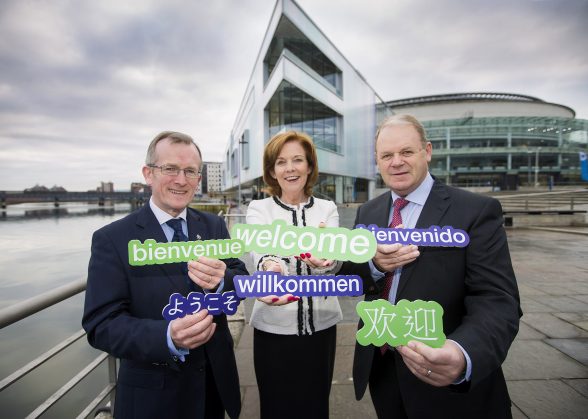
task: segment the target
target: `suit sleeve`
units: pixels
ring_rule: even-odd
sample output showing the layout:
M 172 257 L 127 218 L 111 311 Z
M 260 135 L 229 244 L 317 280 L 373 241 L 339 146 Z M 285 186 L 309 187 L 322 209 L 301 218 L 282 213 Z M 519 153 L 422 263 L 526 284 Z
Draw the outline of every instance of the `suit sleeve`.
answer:
M 506 233 L 503 227 L 501 206 L 497 200 L 492 199 L 487 201 L 469 230 L 470 242 L 467 248 L 465 279 L 465 296 L 464 301 L 465 315 L 460 325 L 448 337 L 460 343 L 472 359 L 472 386 L 499 368 L 505 359 L 509 348 L 518 331 L 519 320 L 521 315 L 518 290 L 507 243 Z
M 167 322 L 163 319 L 159 320 L 134 317 L 129 311 L 131 297 L 129 289 L 128 276 L 123 258 L 126 254 L 121 254 L 112 240 L 104 229 L 94 232 L 92 240 L 91 255 L 88 272 L 88 278 L 82 324 L 87 333 L 89 343 L 94 347 L 109 353 L 117 357 L 146 362 L 156 362 L 173 361 L 167 346 L 166 337 Z

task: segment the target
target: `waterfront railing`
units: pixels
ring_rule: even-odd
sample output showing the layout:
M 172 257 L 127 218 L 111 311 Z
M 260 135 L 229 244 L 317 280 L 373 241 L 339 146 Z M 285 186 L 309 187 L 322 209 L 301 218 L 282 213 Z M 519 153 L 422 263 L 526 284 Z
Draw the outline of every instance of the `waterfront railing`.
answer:
M 89 416 L 102 404 L 114 405 L 114 391 L 116 386 L 117 368 L 116 358 L 106 353 L 101 353 L 91 362 L 29 414 L 27 418 L 36 418 L 42 415 L 78 385 L 86 377 L 101 364 L 106 363 L 108 367 L 108 383 L 82 411 L 76 418 L 85 418 Z M 86 290 L 86 279 L 80 279 L 39 295 L 15 304 L 0 310 L 0 329 L 4 328 L 38 312 L 53 306 Z M 0 383 L 0 393 L 36 369 L 55 356 L 63 352 L 73 344 L 86 335 L 85 330 L 81 329 L 5 378 Z

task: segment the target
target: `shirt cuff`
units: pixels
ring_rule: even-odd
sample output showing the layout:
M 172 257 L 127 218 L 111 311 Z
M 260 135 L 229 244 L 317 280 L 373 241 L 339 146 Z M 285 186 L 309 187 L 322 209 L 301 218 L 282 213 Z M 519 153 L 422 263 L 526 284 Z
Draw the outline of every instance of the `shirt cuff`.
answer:
M 372 277 L 376 282 L 385 276 L 385 272 L 382 272 L 378 270 L 372 260 L 370 259 L 368 262 L 371 272 Z
M 211 290 L 203 289 L 203 290 L 205 294 L 214 293 L 222 293 L 222 292 L 224 288 L 224 278 L 222 278 L 217 287 L 215 290 Z
M 463 383 L 465 381 L 470 381 L 471 379 L 472 363 L 470 358 L 468 354 L 462 346 L 457 342 L 453 340 L 449 339 L 457 345 L 464 355 L 466 362 L 466 367 L 465 374 L 463 374 L 456 379 L 452 384 L 456 385 L 459 384 Z
M 181 362 L 185 362 L 185 355 L 189 355 L 189 351 L 188 349 L 180 348 L 176 348 L 171 338 L 170 328 L 171 324 L 171 323 L 172 322 L 168 323 L 167 332 L 167 345 L 170 352 L 172 356 L 177 357 Z

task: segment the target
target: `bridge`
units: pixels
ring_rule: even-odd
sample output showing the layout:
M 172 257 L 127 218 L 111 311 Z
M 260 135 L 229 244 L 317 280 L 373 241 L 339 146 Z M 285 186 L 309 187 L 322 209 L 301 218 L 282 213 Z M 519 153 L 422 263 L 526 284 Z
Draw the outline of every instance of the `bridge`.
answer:
M 26 203 L 53 202 L 55 207 L 59 207 L 61 203 L 70 202 L 77 202 L 98 203 L 99 206 L 104 206 L 106 202 L 129 202 L 134 206 L 140 205 L 147 201 L 152 194 L 149 192 L 104 192 L 94 191 L 78 192 L 56 191 L 0 191 L 0 208 L 6 209 L 7 205 Z

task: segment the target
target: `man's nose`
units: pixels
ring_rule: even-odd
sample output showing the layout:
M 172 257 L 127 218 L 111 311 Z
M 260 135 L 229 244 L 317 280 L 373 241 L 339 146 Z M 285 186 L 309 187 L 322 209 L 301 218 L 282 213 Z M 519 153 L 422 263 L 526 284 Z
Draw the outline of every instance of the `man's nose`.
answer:
M 399 166 L 403 164 L 404 162 L 403 158 L 401 157 L 399 153 L 395 153 L 397 154 L 393 154 L 391 159 L 390 164 L 393 166 Z

